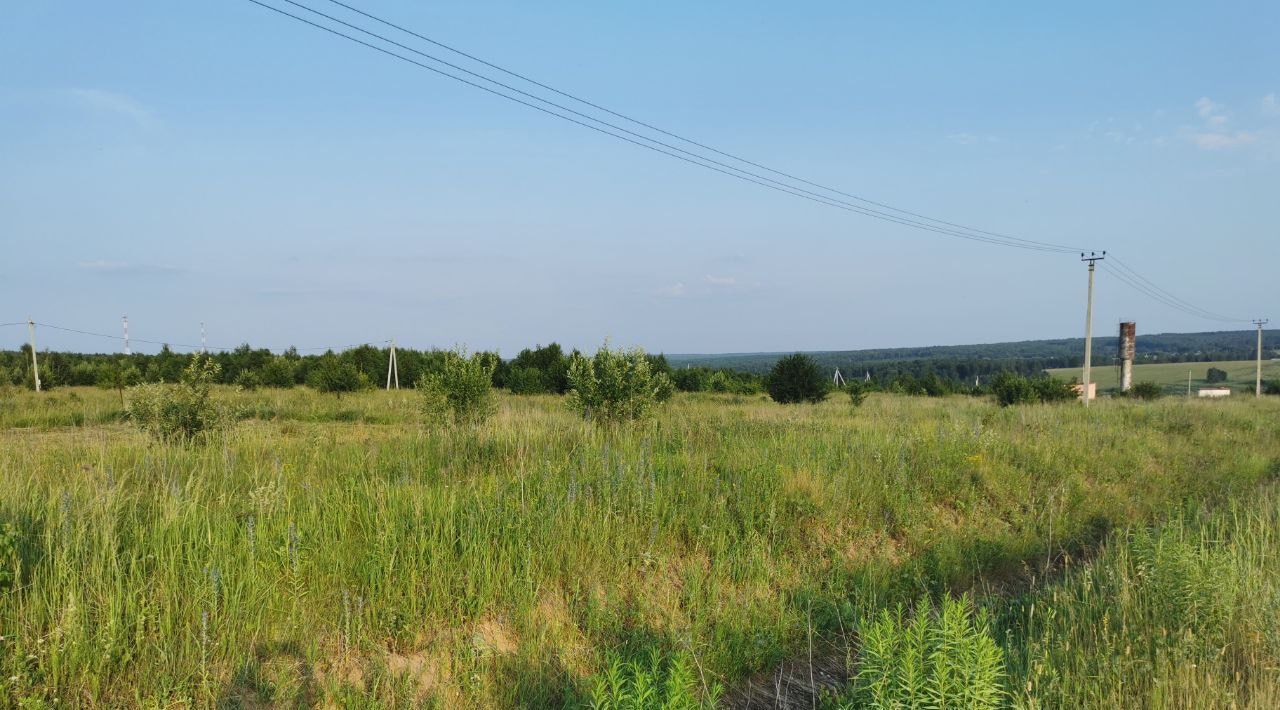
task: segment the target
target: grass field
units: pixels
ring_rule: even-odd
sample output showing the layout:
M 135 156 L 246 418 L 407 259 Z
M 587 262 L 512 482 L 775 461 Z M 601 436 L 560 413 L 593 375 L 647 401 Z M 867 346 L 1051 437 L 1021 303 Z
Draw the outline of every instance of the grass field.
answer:
M 1235 389 L 1252 391 L 1255 383 L 1256 361 L 1240 361 L 1142 364 L 1134 366 L 1134 382 L 1150 381 L 1161 385 L 1168 394 L 1185 394 L 1190 372 L 1193 396 L 1196 388 L 1210 384 L 1205 379 L 1210 366 L 1228 372 L 1228 385 Z M 1101 392 L 1119 386 L 1119 368 L 1113 365 L 1092 368 L 1092 377 Z M 1263 380 L 1280 379 L 1280 361 L 1264 360 L 1263 365 Z M 1081 368 L 1049 369 L 1051 375 L 1064 379 L 1082 380 Z
M 1043 584 L 1066 554 L 1079 556 L 1122 531 L 1253 496 L 1280 475 L 1280 400 L 1107 402 L 1088 411 L 1072 403 L 1003 409 L 980 399 L 872 396 L 860 410 L 835 397 L 818 406 L 785 407 L 757 398 L 680 395 L 652 422 L 605 433 L 571 415 L 558 397 L 502 397 L 496 418 L 474 429 L 421 425 L 413 392 L 368 392 L 339 398 L 303 390 L 217 393 L 240 414 L 235 425 L 196 446 L 156 444 L 120 420 L 118 394 L 94 390 L 10 393 L 0 404 L 0 553 L 9 582 L 0 607 L 0 690 L 11 704 L 148 707 L 323 705 L 353 707 L 616 707 L 697 706 L 810 647 L 815 638 L 844 638 L 884 610 L 973 592 L 985 607 L 1013 592 L 1053 593 Z M 1060 647 L 1075 629 L 1022 621 L 1006 610 L 992 631 L 1005 650 L 1004 702 L 1051 708 L 1102 661 Z M 1240 698 L 1280 666 L 1273 646 L 1256 645 L 1224 667 L 1249 671 L 1214 681 Z M 1212 654 L 1237 637 L 1228 634 L 1177 647 Z M 1145 685 L 1105 695 L 1143 707 Z M 1066 680 L 1045 681 L 1038 662 L 1059 665 Z

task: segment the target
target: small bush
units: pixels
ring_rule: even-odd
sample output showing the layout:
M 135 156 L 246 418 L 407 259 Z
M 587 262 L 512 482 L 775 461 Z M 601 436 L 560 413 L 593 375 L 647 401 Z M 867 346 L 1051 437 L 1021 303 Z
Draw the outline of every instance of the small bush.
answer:
M 160 383 L 139 385 L 129 389 L 126 405 L 126 417 L 140 428 L 160 440 L 168 441 L 189 442 L 224 425 L 228 419 L 227 413 L 211 399 L 211 389 L 220 371 L 220 366 L 206 355 L 195 355 L 182 373 L 179 383 L 175 385 Z
M 1005 407 L 1020 404 L 1062 401 L 1075 399 L 1079 396 L 1072 384 L 1049 376 L 1029 378 L 1010 372 L 1001 372 L 992 380 L 991 389 L 1000 405 Z
M 846 383 L 844 390 L 849 396 L 853 407 L 860 407 L 869 395 L 873 388 L 871 384 L 864 381 L 854 381 Z
M 105 364 L 98 369 L 96 379 L 97 386 L 104 389 L 114 389 L 118 391 L 123 406 L 125 401 L 124 394 L 126 389 L 138 384 L 142 378 L 138 368 L 123 358 L 114 362 Z
M 318 391 L 333 393 L 340 397 L 342 393 L 359 391 L 371 387 L 371 383 L 367 377 L 357 369 L 355 365 L 331 354 L 327 354 L 311 368 L 308 374 L 307 385 Z
M 1228 380 L 1229 374 L 1224 370 L 1215 367 L 1211 367 L 1207 369 L 1206 377 L 1206 381 L 1210 384 L 1224 383 Z
M 1125 393 L 1128 397 L 1141 400 L 1149 401 L 1157 399 L 1163 396 L 1163 388 L 1155 382 L 1144 381 L 1132 385 L 1128 392 Z
M 261 373 L 261 384 L 266 387 L 279 388 L 292 388 L 296 383 L 296 368 L 294 362 L 284 356 L 275 356 L 263 366 Z
M 966 597 L 959 600 L 948 598 L 937 613 L 926 603 L 909 619 L 902 604 L 892 613 L 884 610 L 879 618 L 862 628 L 862 657 L 852 690 L 839 703 L 840 708 L 959 708 L 980 709 L 1001 707 L 1006 697 L 1003 652 L 991 636 L 989 618 L 985 610 L 975 613 Z
M 442 367 L 436 371 L 425 373 L 421 376 L 415 386 L 423 399 L 423 410 L 428 419 L 440 422 L 449 420 L 459 424 L 474 424 L 482 422 L 492 414 L 495 408 L 492 393 L 492 378 L 496 363 L 481 353 L 468 356 L 464 350 L 446 352 Z
M 766 389 L 773 400 L 783 404 L 806 402 L 817 403 L 824 400 L 828 392 L 828 382 L 815 361 L 807 355 L 797 353 L 782 358 L 775 364 L 766 379 Z
M 1263 382 L 1263 393 L 1269 395 L 1280 395 L 1280 380 L 1269 380 Z
M 262 379 L 258 372 L 253 370 L 243 370 L 237 376 L 234 382 L 235 385 L 246 391 L 253 391 L 262 386 Z
M 568 406 L 586 418 L 607 424 L 640 419 L 649 415 L 657 405 L 669 399 L 674 394 L 674 386 L 670 378 L 660 372 L 655 372 L 643 349 L 611 350 L 606 342 L 590 359 L 576 354 L 571 358 L 568 374 L 570 389 L 568 399 Z

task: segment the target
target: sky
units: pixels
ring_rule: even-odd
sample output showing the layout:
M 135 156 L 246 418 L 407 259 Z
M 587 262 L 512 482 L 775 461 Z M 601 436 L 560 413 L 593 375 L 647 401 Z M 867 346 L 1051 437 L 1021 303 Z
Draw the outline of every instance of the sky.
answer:
M 401 346 L 497 349 L 506 357 L 538 342 L 593 349 L 604 341 L 671 353 L 828 350 L 1078 337 L 1084 330 L 1086 270 L 1077 257 L 987 245 L 914 230 L 771 191 L 672 159 L 517 105 L 281 17 L 246 0 L 63 2 L 9 3 L 0 20 L 0 324 L 27 320 L 116 335 L 126 313 L 134 339 L 198 344 L 203 321 L 210 346 L 324 347 L 395 339 Z M 1160 3 L 539 2 L 349 0 L 351 4 L 447 44 L 664 129 L 823 185 L 940 219 L 1044 241 L 1109 251 L 1156 284 L 1199 307 L 1237 318 L 1280 317 L 1280 5 L 1274 2 Z M 1095 333 L 1110 336 L 1119 320 L 1137 320 L 1139 333 L 1249 328 L 1193 317 L 1149 299 L 1101 271 L 1095 295 Z M 117 351 L 111 340 L 40 327 L 39 348 Z M 26 337 L 25 327 L 0 327 L 0 348 L 16 348 Z M 343 11 L 326 0 L 304 0 L 327 13 Z

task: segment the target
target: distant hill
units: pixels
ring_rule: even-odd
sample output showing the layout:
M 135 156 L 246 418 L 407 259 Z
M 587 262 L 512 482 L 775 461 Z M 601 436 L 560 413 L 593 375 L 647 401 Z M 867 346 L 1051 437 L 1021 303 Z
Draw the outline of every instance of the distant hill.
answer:
M 928 369 L 931 364 L 963 378 L 997 369 L 1002 365 L 1023 371 L 1075 367 L 1082 365 L 1084 342 L 1082 337 L 983 344 L 807 352 L 825 368 L 840 368 L 848 374 L 902 369 L 913 370 Z M 1138 335 L 1137 358 L 1139 362 L 1201 362 L 1250 359 L 1255 356 L 1256 330 Z M 790 352 L 762 352 L 718 354 L 667 354 L 666 358 L 673 367 L 697 367 L 724 368 L 756 373 L 767 372 L 777 360 Z M 1118 347 L 1118 336 L 1094 337 L 1094 361 L 1101 366 L 1114 362 Z M 1280 346 L 1280 329 L 1264 332 L 1264 345 L 1275 357 Z M 971 372 L 957 372 L 955 365 L 968 362 L 972 367 L 960 368 Z

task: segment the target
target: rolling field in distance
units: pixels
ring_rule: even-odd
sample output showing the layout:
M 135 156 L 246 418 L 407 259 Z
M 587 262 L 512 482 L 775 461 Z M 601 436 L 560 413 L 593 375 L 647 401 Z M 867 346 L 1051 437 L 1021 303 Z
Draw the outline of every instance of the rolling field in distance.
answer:
M 237 422 L 196 445 L 157 444 L 121 420 L 117 393 L 76 387 L 40 394 L 10 391 L 0 402 L 0 554 L 6 590 L 0 603 L 0 692 L 14 704 L 133 707 L 246 707 L 316 705 L 351 707 L 655 707 L 617 701 L 649 693 L 673 707 L 693 707 L 733 695 L 744 679 L 811 650 L 816 639 L 836 644 L 856 676 L 858 628 L 899 605 L 944 604 L 968 592 L 998 613 L 988 635 L 1004 660 L 994 681 L 1005 702 L 1045 708 L 1098 693 L 1132 703 L 1148 696 L 1088 680 L 1115 646 L 1083 648 L 1064 630 L 989 601 L 1053 592 L 1044 584 L 1065 557 L 1085 556 L 1120 532 L 1249 499 L 1280 475 L 1280 400 L 1105 402 L 1087 411 L 1071 403 L 999 409 L 991 400 L 964 397 L 918 398 L 874 394 L 860 409 L 835 396 L 820 405 L 780 406 L 761 397 L 680 394 L 650 422 L 604 431 L 571 414 L 559 396 L 501 396 L 495 418 L 476 427 L 424 425 L 415 392 L 368 391 L 340 397 L 299 390 L 216 391 Z M 1221 661 L 1251 673 L 1215 679 L 1222 697 L 1243 698 L 1274 683 L 1275 648 L 1255 642 L 1252 659 Z M 1177 676 L 1163 645 L 1129 648 L 1135 674 L 1148 662 L 1171 672 L 1167 693 L 1204 681 L 1200 675 Z M 1237 626 L 1172 649 L 1209 656 L 1235 646 Z M 1273 566 L 1242 576 L 1240 584 L 1274 590 Z M 1111 616 L 1138 637 L 1151 623 Z M 1043 662 L 1075 658 L 1048 677 Z M 1182 594 L 1151 601 L 1182 609 Z M 1241 594 L 1212 609 L 1235 610 Z M 1085 595 L 1064 585 L 1062 599 Z
M 1191 382 L 1193 396 L 1197 387 L 1207 386 L 1206 376 L 1209 368 L 1213 367 L 1226 371 L 1228 375 L 1227 385 L 1235 389 L 1248 389 L 1251 393 L 1255 382 L 1256 360 L 1239 361 L 1172 363 L 1138 364 L 1134 366 L 1134 383 L 1148 381 L 1162 386 L 1168 394 L 1186 394 L 1188 372 L 1192 375 Z M 1109 364 L 1104 366 L 1095 366 L 1092 370 L 1092 378 L 1097 384 L 1099 392 L 1119 386 L 1119 367 Z M 1082 368 L 1062 368 L 1046 370 L 1050 375 L 1067 380 L 1074 378 L 1079 382 L 1082 378 Z M 1280 379 L 1280 360 L 1263 360 L 1263 380 Z

